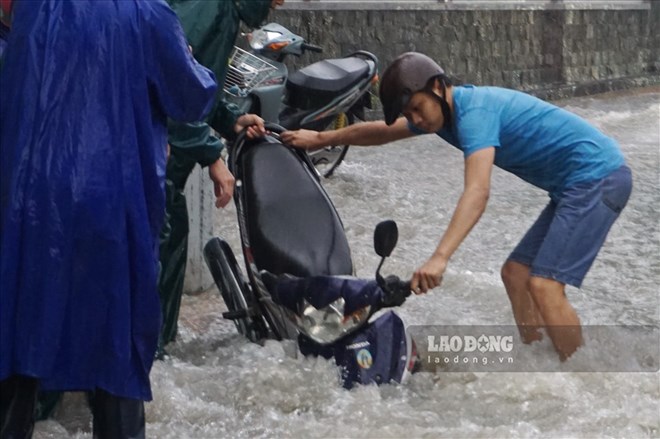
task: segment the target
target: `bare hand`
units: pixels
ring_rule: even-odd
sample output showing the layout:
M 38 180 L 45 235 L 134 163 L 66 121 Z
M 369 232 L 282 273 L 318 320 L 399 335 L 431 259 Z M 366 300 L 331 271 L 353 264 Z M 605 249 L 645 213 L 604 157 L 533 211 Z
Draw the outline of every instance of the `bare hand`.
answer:
M 208 167 L 210 177 L 214 184 L 214 193 L 216 197 L 216 208 L 225 207 L 231 199 L 233 195 L 235 181 L 234 177 L 225 164 L 222 159 L 219 159 Z
M 443 258 L 434 255 L 423 265 L 414 272 L 411 282 L 411 290 L 416 294 L 420 294 L 425 293 L 429 290 L 439 286 L 441 284 L 443 275 L 446 269 L 447 261 Z
M 241 132 L 243 129 L 247 128 L 247 137 L 250 139 L 262 138 L 261 137 L 265 136 L 266 132 L 264 125 L 264 120 L 256 114 L 244 114 L 238 118 L 234 127 L 234 131 L 237 133 Z
M 321 141 L 319 131 L 301 129 L 294 131 L 286 131 L 281 134 L 282 141 L 286 144 L 299 148 L 308 150 L 309 149 L 314 149 L 326 146 Z

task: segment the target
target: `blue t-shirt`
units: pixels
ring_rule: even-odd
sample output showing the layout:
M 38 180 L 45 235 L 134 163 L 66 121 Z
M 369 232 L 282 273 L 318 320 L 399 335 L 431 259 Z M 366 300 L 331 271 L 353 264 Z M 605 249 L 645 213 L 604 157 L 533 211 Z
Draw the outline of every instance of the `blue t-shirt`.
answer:
M 497 87 L 478 87 L 467 85 L 453 87 L 454 112 L 452 130 L 442 129 L 436 133 L 449 143 L 463 151 L 465 157 L 481 149 L 491 146 L 495 147 L 495 165 L 550 193 L 554 199 L 561 191 L 578 183 L 598 180 L 624 164 L 624 158 L 615 140 L 606 136 L 579 116 L 525 93 Z M 410 131 L 420 134 L 424 133 L 409 123 Z

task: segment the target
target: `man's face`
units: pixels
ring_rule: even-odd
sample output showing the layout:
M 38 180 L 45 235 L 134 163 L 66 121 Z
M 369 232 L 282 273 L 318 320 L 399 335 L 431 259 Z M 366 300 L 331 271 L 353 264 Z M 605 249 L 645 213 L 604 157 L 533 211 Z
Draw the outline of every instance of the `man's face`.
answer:
M 278 7 L 278 6 L 282 6 L 284 4 L 285 0 L 272 0 L 271 5 L 271 9 L 274 9 Z
M 438 100 L 429 94 L 429 92 L 416 92 L 410 99 L 403 112 L 404 117 L 415 127 L 429 133 L 434 133 L 441 129 L 444 123 L 442 109 Z

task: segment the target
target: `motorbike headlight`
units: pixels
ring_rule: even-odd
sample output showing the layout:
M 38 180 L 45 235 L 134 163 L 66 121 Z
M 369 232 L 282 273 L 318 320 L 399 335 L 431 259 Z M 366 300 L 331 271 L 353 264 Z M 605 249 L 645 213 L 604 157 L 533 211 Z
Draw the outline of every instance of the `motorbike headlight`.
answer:
M 249 38 L 249 43 L 252 48 L 256 50 L 262 49 L 268 44 L 272 41 L 282 36 L 283 35 L 279 32 L 268 31 L 263 29 L 259 29 L 252 32 Z
M 343 298 L 339 298 L 325 307 L 318 309 L 306 301 L 303 301 L 302 311 L 298 318 L 297 325 L 304 334 L 316 342 L 322 344 L 328 344 L 333 342 L 350 333 L 358 327 L 365 323 L 369 317 L 370 306 L 365 307 L 360 309 L 348 316 L 344 315 L 345 302 Z

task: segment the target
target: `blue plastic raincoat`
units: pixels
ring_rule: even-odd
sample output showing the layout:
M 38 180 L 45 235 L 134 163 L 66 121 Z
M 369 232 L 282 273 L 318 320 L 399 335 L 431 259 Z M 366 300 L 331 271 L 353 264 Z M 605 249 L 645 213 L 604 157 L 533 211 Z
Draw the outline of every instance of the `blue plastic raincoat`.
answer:
M 148 376 L 156 347 L 160 322 L 157 286 L 158 235 L 164 213 L 164 184 L 167 117 L 185 121 L 201 120 L 211 108 L 217 88 L 213 74 L 193 60 L 176 16 L 164 1 L 86 0 L 36 0 L 15 2 L 11 32 L 0 78 L 0 277 L 0 380 L 17 373 L 41 379 L 42 390 L 92 390 L 98 387 L 118 396 L 139 399 L 152 399 Z

